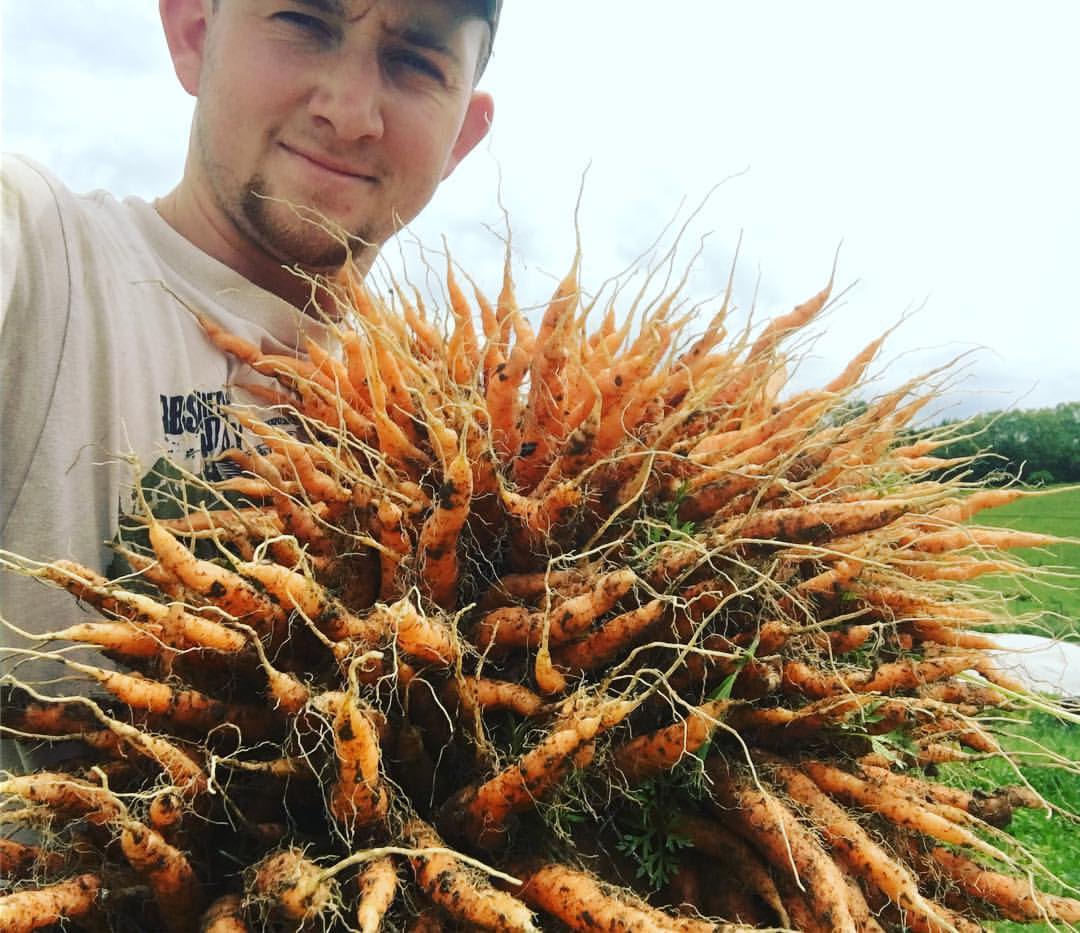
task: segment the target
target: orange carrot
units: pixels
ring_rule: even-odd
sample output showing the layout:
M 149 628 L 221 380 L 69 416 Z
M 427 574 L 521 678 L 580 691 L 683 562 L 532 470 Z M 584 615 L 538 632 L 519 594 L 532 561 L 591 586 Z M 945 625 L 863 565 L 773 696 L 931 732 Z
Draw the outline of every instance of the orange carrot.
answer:
M 463 676 L 455 681 L 450 681 L 448 685 L 465 710 L 470 712 L 476 709 L 487 711 L 505 709 L 510 710 L 523 717 L 531 717 L 539 712 L 543 704 L 541 697 L 521 684 L 472 676 Z
M 912 689 L 919 686 L 947 678 L 973 667 L 979 658 L 969 655 L 949 655 L 922 660 L 907 658 L 901 661 L 886 663 L 879 666 L 868 680 L 856 689 L 865 692 L 893 692 Z
M 42 771 L 32 774 L 13 776 L 0 782 L 0 794 L 20 797 L 29 802 L 41 805 L 61 816 L 77 816 L 99 825 L 108 824 L 124 813 L 124 806 L 109 790 L 61 772 Z
M 7 881 L 19 880 L 40 874 L 55 875 L 64 869 L 65 858 L 60 852 L 44 850 L 37 846 L 26 844 L 0 836 L 0 876 Z
M 386 625 L 387 629 L 395 633 L 397 644 L 407 655 L 432 663 L 446 665 L 458 658 L 460 652 L 454 632 L 439 618 L 422 614 L 407 597 L 384 609 L 377 607 L 369 617 Z
M 357 905 L 357 922 L 359 933 L 377 933 L 382 927 L 382 922 L 394 899 L 397 891 L 399 880 L 393 859 L 387 856 L 368 861 L 358 874 L 359 899 Z
M 431 900 L 470 930 L 488 930 L 503 933 L 537 933 L 538 929 L 529 910 L 521 901 L 507 893 L 493 888 L 488 881 L 448 852 L 428 852 L 412 856 L 410 860 L 418 885 Z M 443 848 L 443 842 L 433 828 L 419 819 L 413 819 L 403 827 L 403 837 L 419 849 Z
M 745 886 L 759 896 L 776 915 L 782 926 L 789 926 L 787 913 L 781 900 L 772 876 L 757 854 L 743 839 L 727 829 L 720 822 L 686 813 L 677 813 L 672 820 L 670 826 L 672 832 L 689 843 L 700 852 L 727 864 L 737 865 L 739 875 Z
M 793 766 L 770 757 L 771 774 L 778 779 L 787 794 L 807 808 L 831 848 L 841 856 L 849 869 L 880 890 L 897 905 L 924 918 L 929 925 L 936 925 L 943 931 L 948 929 L 948 923 L 934 904 L 927 900 L 918 889 L 917 879 L 891 855 L 880 846 L 859 823 L 825 795 L 812 780 Z
M 386 815 L 390 797 L 380 774 L 380 762 L 381 756 L 378 736 L 370 716 L 350 690 L 341 696 L 334 722 L 335 748 L 338 764 L 338 776 L 330 800 L 330 811 L 341 826 L 350 832 L 379 821 Z
M 1028 879 L 1013 878 L 985 868 L 967 857 L 940 847 L 931 849 L 932 858 L 964 892 L 996 907 L 1003 917 L 1022 923 L 1055 920 L 1070 923 L 1080 923 L 1080 900 L 1040 893 L 1036 890 Z
M 22 890 L 0 897 L 0 933 L 27 933 L 69 919 L 77 919 L 90 913 L 96 905 L 101 891 L 101 880 L 97 874 L 85 873 L 62 882 L 35 889 Z
M 782 878 L 797 878 L 813 911 L 827 930 L 855 932 L 855 925 L 849 909 L 843 880 L 839 869 L 810 833 L 778 798 L 744 776 L 733 771 L 720 758 L 711 758 L 707 764 L 708 773 L 713 780 L 714 798 L 723 809 L 720 814 L 760 851 Z
M 241 651 L 246 645 L 246 638 L 220 624 L 185 611 L 175 611 L 145 595 L 127 591 L 109 583 L 102 577 L 71 561 L 56 561 L 41 568 L 36 574 L 63 587 L 91 605 L 136 623 L 147 623 L 161 626 L 162 638 L 166 638 L 166 631 L 178 632 L 181 641 L 167 643 L 179 648 L 199 646 L 229 652 Z
M 1001 507 L 1016 501 L 1025 495 L 1024 490 L 1015 488 L 1007 489 L 989 489 L 979 490 L 964 498 L 959 502 L 940 507 L 929 514 L 926 519 L 944 523 L 958 523 L 966 521 L 984 509 Z
M 520 606 L 503 607 L 490 612 L 478 620 L 471 634 L 473 641 L 482 646 L 496 644 L 503 647 L 520 646 L 537 647 L 547 624 L 551 642 L 557 644 L 571 640 L 586 631 L 594 620 L 608 611 L 630 592 L 637 579 L 633 570 L 625 568 L 600 575 L 591 590 L 565 600 L 547 612 L 541 611 L 531 612 Z
M 456 603 L 459 570 L 457 550 L 458 538 L 469 514 L 472 491 L 472 469 L 465 451 L 461 449 L 446 467 L 435 508 L 421 529 L 418 548 L 422 569 L 424 587 L 432 600 L 444 608 L 453 608 Z
M 288 921 L 313 921 L 331 908 L 336 898 L 336 886 L 325 878 L 319 867 L 305 857 L 301 849 L 290 847 L 270 854 L 254 866 L 248 895 L 267 919 L 284 919 Z
M 571 930 L 604 933 L 608 931 L 671 931 L 677 933 L 714 933 L 734 928 L 726 923 L 718 926 L 712 922 L 693 918 L 672 916 L 623 891 L 615 891 L 588 873 L 565 865 L 547 863 L 522 873 L 524 883 L 518 893 L 526 903 L 554 917 Z
M 538 800 L 556 786 L 569 771 L 569 759 L 598 733 L 603 723 L 599 716 L 584 717 L 571 725 L 552 732 L 534 748 L 509 767 L 481 785 L 467 788 L 452 800 L 452 818 L 461 822 L 463 830 L 479 843 L 488 846 L 501 838 L 511 814 L 534 808 Z
M 807 761 L 802 764 L 803 769 L 821 789 L 833 796 L 838 796 L 882 815 L 898 825 L 907 827 L 940 840 L 963 846 L 969 846 L 996 858 L 1001 855 L 1000 851 L 976 835 L 970 830 L 936 813 L 914 806 L 910 799 L 898 799 L 854 775 L 820 761 Z
M 611 619 L 594 632 L 581 640 L 560 646 L 555 653 L 555 660 L 562 666 L 588 671 L 609 663 L 616 654 L 648 633 L 664 616 L 666 605 L 661 599 L 654 599 L 636 609 L 630 610 Z
M 1062 539 L 1052 535 L 1006 529 L 977 527 L 961 528 L 933 533 L 910 535 L 909 546 L 915 550 L 932 554 L 972 547 L 1000 550 L 1014 548 L 1041 548 L 1061 543 Z
M 149 883 L 163 926 L 171 933 L 188 933 L 195 928 L 203 906 L 202 889 L 187 858 L 180 851 L 168 844 L 158 832 L 142 824 L 129 820 L 124 822 L 120 838 L 121 848 L 129 863 Z
M 358 618 L 351 613 L 321 585 L 307 575 L 270 562 L 243 562 L 237 564 L 238 573 L 261 584 L 275 601 L 287 612 L 299 611 L 330 638 L 336 640 L 355 638 L 364 641 L 377 642 L 383 633 L 376 623 Z
M 212 598 L 215 605 L 236 618 L 245 619 L 252 614 L 261 621 L 274 622 L 282 616 L 280 610 L 241 576 L 219 565 L 196 558 L 194 554 L 181 544 L 171 532 L 159 523 L 151 521 L 148 531 L 151 545 L 163 567 L 190 589 L 204 597 Z
M 163 682 L 133 674 L 107 670 L 69 660 L 64 662 L 73 669 L 90 677 L 131 708 L 166 717 L 178 724 L 198 729 L 211 729 L 223 722 L 230 722 L 248 739 L 262 738 L 274 733 L 278 726 L 263 707 L 226 703 L 194 689 L 176 689 Z
M 158 625 L 139 625 L 126 621 L 111 622 L 100 621 L 79 623 L 43 636 L 51 639 L 73 641 L 97 646 L 104 650 L 128 657 L 145 658 L 163 657 L 169 652 L 162 640 L 162 627 Z
M 651 733 L 639 736 L 616 749 L 613 754 L 613 765 L 632 787 L 657 775 L 671 770 L 684 755 L 697 753 L 709 739 L 723 717 L 730 703 L 726 700 L 713 700 L 691 710 L 685 719 Z
M 480 370 L 480 357 L 478 340 L 472 320 L 472 311 L 454 276 L 452 262 L 448 255 L 445 282 L 455 326 L 446 347 L 446 357 L 452 379 L 459 385 L 470 385 L 475 381 Z

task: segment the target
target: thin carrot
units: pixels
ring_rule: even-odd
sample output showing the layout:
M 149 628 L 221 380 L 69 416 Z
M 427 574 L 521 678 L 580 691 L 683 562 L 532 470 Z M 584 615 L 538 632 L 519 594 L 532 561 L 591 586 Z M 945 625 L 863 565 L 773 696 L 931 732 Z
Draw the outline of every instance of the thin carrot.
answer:
M 539 800 L 559 783 L 569 770 L 569 759 L 584 745 L 593 739 L 603 724 L 600 717 L 593 716 L 581 719 L 571 725 L 554 731 L 512 765 L 482 784 L 466 788 L 453 799 L 451 810 L 453 818 L 469 836 L 481 844 L 489 846 L 503 837 L 507 820 L 512 814 L 534 808 Z
M 937 839 L 957 845 L 970 847 L 996 858 L 1003 856 L 999 849 L 983 840 L 970 830 L 936 813 L 913 806 L 910 799 L 896 799 L 871 783 L 832 765 L 819 761 L 805 761 L 801 767 L 821 789 L 833 796 L 837 796 L 885 816 L 891 821 Z
M 751 782 L 747 776 L 733 770 L 721 758 L 715 757 L 706 762 L 707 771 L 713 782 L 713 797 L 722 809 L 718 812 L 758 849 L 782 878 L 796 879 L 813 911 L 827 930 L 855 932 L 855 925 L 849 909 L 843 880 L 839 869 L 808 830 L 776 796 Z
M 468 713 L 478 709 L 485 711 L 509 710 L 523 717 L 532 717 L 539 712 L 544 702 L 541 697 L 523 685 L 517 683 L 473 676 L 463 676 L 448 683 L 452 693 Z
M 692 933 L 719 933 L 736 929 L 733 925 L 670 915 L 623 891 L 616 892 L 587 872 L 556 863 L 546 863 L 522 873 L 524 883 L 518 892 L 523 900 L 537 909 L 556 918 L 572 930 L 599 933 L 603 931 L 666 931 Z
M 153 658 L 165 656 L 169 652 L 162 640 L 162 626 L 154 624 L 139 625 L 128 621 L 99 621 L 78 623 L 67 628 L 47 633 L 42 638 L 71 641 L 94 645 L 106 651 L 133 658 Z
M 69 919 L 77 919 L 90 913 L 96 905 L 101 892 L 102 884 L 99 875 L 85 872 L 68 880 L 39 888 L 22 890 L 0 897 L 0 933 L 27 933 Z
M 528 352 L 518 344 L 510 349 L 506 362 L 495 368 L 486 389 L 485 399 L 491 434 L 492 447 L 502 464 L 506 464 L 518 454 L 521 444 L 520 428 L 518 424 L 521 407 L 519 389 L 528 371 L 531 360 Z
M 564 433 L 562 407 L 565 401 L 566 385 L 565 373 L 568 357 L 565 336 L 573 321 L 579 293 L 578 275 L 581 254 L 576 254 L 570 271 L 560 282 L 543 316 L 531 362 L 529 395 L 524 409 L 521 435 L 524 441 L 518 455 L 511 465 L 514 482 L 526 491 L 533 489 L 547 470 L 553 449 Z
M 917 879 L 898 860 L 879 845 L 859 823 L 825 795 L 813 781 L 794 766 L 772 757 L 758 759 L 768 761 L 771 775 L 778 780 L 787 794 L 807 808 L 815 823 L 823 833 L 830 847 L 840 855 L 849 869 L 879 889 L 894 903 L 922 917 L 928 925 L 944 931 L 950 927 L 946 917 L 919 891 Z
M 334 722 L 335 750 L 338 768 L 337 778 L 329 803 L 330 811 L 339 824 L 351 832 L 379 821 L 385 816 L 389 803 L 389 794 L 380 774 L 381 752 L 377 733 L 369 713 L 350 690 L 341 696 Z
M 108 824 L 122 815 L 125 809 L 120 800 L 107 789 L 61 772 L 42 771 L 33 774 L 14 776 L 0 782 L 0 794 L 11 795 L 45 807 L 61 816 L 79 816 L 99 825 Z
M 1001 507 L 1016 501 L 1026 495 L 1025 490 L 1014 488 L 1007 489 L 989 489 L 979 490 L 965 497 L 959 502 L 940 507 L 929 514 L 926 519 L 941 523 L 965 522 L 984 509 Z M 921 454 L 908 454 L 916 457 Z M 899 450 L 898 454 L 903 455 Z
M 611 609 L 630 592 L 638 578 L 632 569 L 625 568 L 598 576 L 592 589 L 563 601 L 548 611 L 530 611 L 521 606 L 502 607 L 486 614 L 477 621 L 471 633 L 473 641 L 482 646 L 496 644 L 502 647 L 525 646 L 535 647 L 539 644 L 546 625 L 552 643 L 558 644 L 571 640 L 585 632 L 593 621 Z
M 242 562 L 237 564 L 238 572 L 262 585 L 274 600 L 287 612 L 299 611 L 330 638 L 336 640 L 355 638 L 373 643 L 378 641 L 383 631 L 376 623 L 359 618 L 351 613 L 319 583 L 303 573 L 269 562 Z
M 166 642 L 177 648 L 197 646 L 228 652 L 241 651 L 246 645 L 246 638 L 221 624 L 185 611 L 175 611 L 145 595 L 128 591 L 107 582 L 103 577 L 71 561 L 54 561 L 34 573 L 61 586 L 81 599 L 105 612 L 139 623 L 147 623 L 161 626 L 162 638 L 166 638 L 166 631 L 179 633 L 180 642 Z
M 438 617 L 421 613 L 408 598 L 404 598 L 385 608 L 378 607 L 369 615 L 368 619 L 386 625 L 387 629 L 394 632 L 398 646 L 408 655 L 434 664 L 449 665 L 460 656 L 460 649 L 455 635 L 449 626 Z
M 420 557 L 423 583 L 428 596 L 438 605 L 448 609 L 456 605 L 459 570 L 457 548 L 459 535 L 469 515 L 472 490 L 472 469 L 463 447 L 446 466 L 434 511 L 422 525 L 417 549 Z
M 919 686 L 945 679 L 973 667 L 978 661 L 978 657 L 968 654 L 961 655 L 949 655 L 921 660 L 914 658 L 879 665 L 868 680 L 856 689 L 865 692 L 893 692 L 912 689 Z
M 214 604 L 236 618 L 243 619 L 253 615 L 258 619 L 270 623 L 281 619 L 281 611 L 240 575 L 212 562 L 198 559 L 166 527 L 151 519 L 148 531 L 150 543 L 163 567 L 190 589 L 206 598 L 213 598 Z
M 1067 923 L 1080 923 L 1080 899 L 1044 894 L 1036 890 L 1028 879 L 1015 878 L 985 868 L 967 857 L 940 847 L 934 847 L 931 851 L 932 858 L 965 893 L 993 905 L 1005 918 L 1022 923 L 1055 920 Z
M 405 839 L 422 851 L 410 858 L 417 884 L 432 901 L 469 929 L 497 931 L 501 933 L 538 933 L 532 914 L 522 902 L 506 892 L 497 890 L 474 869 L 470 869 L 450 852 L 423 852 L 427 849 L 440 849 L 445 846 L 433 828 L 419 819 L 413 819 L 404 826 L 402 833 Z
M 713 700 L 693 709 L 682 719 L 671 725 L 638 737 L 615 749 L 613 753 L 613 765 L 632 787 L 657 775 L 671 770 L 684 755 L 697 753 L 709 739 L 723 717 L 729 705 L 728 700 Z
M 404 514 L 401 508 L 387 498 L 381 498 L 376 508 L 376 524 L 375 535 L 382 547 L 379 553 L 380 576 L 379 599 L 386 601 L 400 596 L 401 584 L 398 574 L 401 563 L 411 552 L 411 543 L 404 525 Z
M 0 836 L 0 876 L 8 881 L 19 880 L 39 874 L 57 875 L 64 867 L 65 858 L 60 852 L 44 850 L 38 846 L 26 844 Z
M 677 813 L 670 823 L 671 831 L 679 837 L 689 842 L 695 849 L 727 864 L 737 865 L 739 875 L 745 886 L 758 895 L 773 911 L 782 926 L 789 926 L 789 919 L 773 878 L 757 853 L 739 836 L 724 827 L 721 822 L 686 813 Z
M 446 274 L 444 280 L 455 325 L 446 348 L 446 357 L 451 376 L 457 385 L 469 385 L 475 381 L 480 370 L 480 356 L 478 340 L 472 320 L 472 310 L 453 273 L 453 265 L 448 254 Z
M 211 729 L 223 722 L 230 722 L 249 739 L 262 738 L 277 732 L 277 725 L 262 707 L 229 703 L 220 700 L 193 689 L 175 689 L 166 683 L 138 675 L 104 669 L 66 659 L 69 667 L 95 680 L 105 689 L 131 708 L 166 717 L 177 724 L 198 729 Z
M 157 831 L 135 821 L 124 821 L 120 837 L 121 848 L 129 863 L 148 882 L 158 909 L 159 917 L 166 930 L 172 933 L 190 933 L 195 927 L 203 908 L 204 900 L 201 886 L 186 856 L 166 841 Z
M 910 500 L 882 498 L 860 502 L 811 504 L 796 508 L 780 508 L 728 521 L 717 529 L 718 535 L 737 535 L 743 539 L 774 539 L 787 541 L 804 542 L 845 536 L 880 528 L 893 522 L 914 508 Z
M 395 863 L 389 855 L 366 862 L 358 875 L 359 898 L 357 905 L 357 924 L 359 933 L 378 933 L 382 926 L 383 919 L 393 902 L 398 888 L 399 880 Z
M 655 599 L 637 608 L 613 617 L 594 632 L 579 641 L 560 646 L 554 654 L 556 662 L 563 666 L 588 671 L 607 664 L 622 650 L 645 636 L 664 616 L 667 607 L 663 600 Z
M 1062 539 L 1057 536 L 1039 533 L 976 526 L 968 528 L 961 528 L 933 533 L 915 534 L 910 536 L 909 546 L 914 550 L 934 554 L 971 547 L 1001 550 L 1015 548 L 1041 548 L 1061 543 Z

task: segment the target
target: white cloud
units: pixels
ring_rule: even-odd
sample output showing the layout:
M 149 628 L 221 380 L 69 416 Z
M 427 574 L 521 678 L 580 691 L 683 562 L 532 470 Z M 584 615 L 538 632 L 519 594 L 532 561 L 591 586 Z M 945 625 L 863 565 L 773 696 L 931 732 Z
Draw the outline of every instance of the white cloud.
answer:
M 831 373 L 910 308 L 926 304 L 889 342 L 897 379 L 977 344 L 990 348 L 970 366 L 969 389 L 952 397 L 965 410 L 1020 403 L 1033 406 L 1080 398 L 1080 299 L 1071 275 L 1080 251 L 1080 130 L 1072 113 L 1080 66 L 1072 45 L 1080 30 L 1080 8 L 1069 0 L 1031 3 L 911 0 L 905 3 L 678 0 L 662 7 L 651 0 L 514 0 L 507 4 L 485 85 L 496 94 L 497 114 L 490 145 L 464 162 L 415 229 L 427 241 L 447 232 L 457 260 L 496 286 L 502 245 L 480 225 L 502 226 L 495 188 L 499 172 L 528 291 L 540 301 L 573 253 L 573 212 L 582 173 L 591 162 L 581 207 L 587 273 L 596 285 L 644 249 L 685 198 L 692 207 L 722 178 L 748 169 L 713 193 L 686 242 L 688 255 L 702 232 L 713 230 L 693 285 L 701 296 L 722 290 L 739 232 L 744 236 L 735 291 L 745 309 L 758 286 L 759 314 L 782 312 L 823 285 L 840 242 L 839 283 L 859 282 L 829 321 L 809 371 Z M 4 146 L 42 158 L 78 189 L 99 186 L 151 196 L 171 188 L 182 165 L 191 105 L 173 78 L 151 4 L 117 0 L 4 0 Z

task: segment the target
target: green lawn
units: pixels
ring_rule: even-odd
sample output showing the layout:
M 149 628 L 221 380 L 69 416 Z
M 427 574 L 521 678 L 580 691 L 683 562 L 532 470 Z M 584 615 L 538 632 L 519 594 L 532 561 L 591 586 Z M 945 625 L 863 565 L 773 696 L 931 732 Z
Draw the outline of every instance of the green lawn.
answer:
M 1069 814 L 1080 814 L 1080 724 L 1069 723 L 1039 712 L 1024 714 L 1000 714 L 993 726 L 1004 746 L 1012 752 L 1025 779 L 1060 811 L 1048 816 L 1045 811 L 1017 810 L 1008 829 L 1048 871 L 1063 882 L 1061 886 L 1040 878 L 1039 887 L 1047 891 L 1077 895 L 1076 890 L 1068 891 L 1065 886 L 1080 888 L 1080 822 L 1070 818 Z M 1013 765 L 1001 760 L 942 766 L 938 779 L 945 783 L 990 791 L 1003 785 L 1019 783 Z M 1050 930 L 1050 926 L 1001 923 L 993 925 L 997 931 Z
M 1049 800 L 1064 811 L 1049 818 L 1042 812 L 1017 811 L 1009 829 L 1043 865 L 1070 887 L 1080 888 L 1080 822 L 1070 820 L 1066 814 L 1080 814 L 1080 726 L 1038 712 L 1016 717 L 1020 721 L 998 725 L 1005 745 L 1018 755 L 1024 777 Z M 1034 579 L 996 578 L 985 583 L 1007 597 L 1008 608 L 1017 621 L 1009 629 L 1070 639 L 1080 639 L 1080 543 L 1012 552 L 1040 570 Z M 1080 540 L 1080 488 L 1065 488 L 980 514 L 976 520 L 981 524 L 1045 533 Z M 943 769 L 944 778 L 971 787 L 990 787 L 1016 781 L 1016 775 L 1007 763 L 995 761 L 953 770 Z M 1003 923 L 992 925 L 999 932 L 1051 930 L 1049 925 L 1023 925 Z M 1059 756 L 1055 764 L 1041 758 L 1043 746 Z M 1055 888 L 1050 884 L 1041 884 L 1047 891 Z
M 1080 639 L 1080 543 L 1068 543 L 1045 549 L 1022 549 L 1012 553 L 1039 570 L 1033 579 L 1017 580 L 1013 578 L 985 580 L 986 584 L 1008 596 L 1010 612 L 1019 620 L 1013 630 L 1073 639 Z M 980 513 L 976 521 L 981 524 L 1045 533 L 1080 540 L 1080 487 L 1063 487 L 1046 494 L 1024 499 L 1007 506 Z

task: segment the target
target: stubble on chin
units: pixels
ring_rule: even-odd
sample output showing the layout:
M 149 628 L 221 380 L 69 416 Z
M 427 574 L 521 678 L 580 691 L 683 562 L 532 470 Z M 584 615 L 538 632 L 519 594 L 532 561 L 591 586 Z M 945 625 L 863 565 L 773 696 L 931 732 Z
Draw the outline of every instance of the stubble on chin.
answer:
M 376 254 L 379 240 L 371 224 L 355 231 L 346 231 L 314 209 L 275 198 L 267 194 L 267 185 L 260 176 L 254 176 L 244 187 L 240 205 L 241 212 L 249 231 L 260 247 L 284 264 L 319 270 L 336 270 L 348 262 L 362 260 Z

